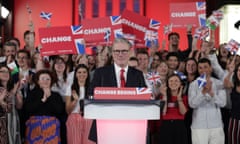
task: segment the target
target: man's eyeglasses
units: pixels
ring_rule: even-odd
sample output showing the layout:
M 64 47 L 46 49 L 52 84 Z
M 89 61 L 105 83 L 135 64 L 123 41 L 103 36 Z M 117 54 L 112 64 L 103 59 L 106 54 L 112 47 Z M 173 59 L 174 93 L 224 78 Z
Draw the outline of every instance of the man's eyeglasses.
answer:
M 128 54 L 129 50 L 113 50 L 113 53 L 119 55 L 120 53 L 124 55 L 127 54 Z

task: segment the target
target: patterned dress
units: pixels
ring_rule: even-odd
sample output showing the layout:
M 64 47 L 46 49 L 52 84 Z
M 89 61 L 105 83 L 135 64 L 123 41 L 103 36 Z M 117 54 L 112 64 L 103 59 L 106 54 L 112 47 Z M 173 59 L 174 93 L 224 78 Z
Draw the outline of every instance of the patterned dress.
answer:
M 6 102 L 6 106 L 1 106 L 0 104 L 0 144 L 6 144 L 10 143 L 8 141 L 8 135 L 7 120 L 7 116 L 8 112 L 12 111 L 11 110 L 11 106 L 12 104 L 10 100 L 11 99 L 9 95 L 9 93 L 7 93 L 7 95 L 5 99 L 4 100 L 5 104 Z M 2 87 L 0 87 L 0 93 L 5 89 Z

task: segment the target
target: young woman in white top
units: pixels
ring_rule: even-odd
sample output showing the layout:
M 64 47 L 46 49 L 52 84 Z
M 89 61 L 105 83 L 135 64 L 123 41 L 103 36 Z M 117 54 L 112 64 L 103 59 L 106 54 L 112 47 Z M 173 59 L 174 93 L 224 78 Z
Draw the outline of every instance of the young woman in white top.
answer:
M 80 64 L 75 68 L 73 80 L 73 84 L 68 88 L 66 93 L 67 97 L 66 98 L 66 110 L 68 114 L 68 118 L 66 123 L 67 129 L 67 143 L 70 144 L 80 144 L 78 143 L 85 144 L 94 144 L 92 141 L 88 140 L 88 136 L 89 132 L 92 122 L 92 120 L 86 119 L 83 118 L 83 101 L 86 96 L 87 90 L 89 83 L 89 72 L 87 66 L 83 64 Z

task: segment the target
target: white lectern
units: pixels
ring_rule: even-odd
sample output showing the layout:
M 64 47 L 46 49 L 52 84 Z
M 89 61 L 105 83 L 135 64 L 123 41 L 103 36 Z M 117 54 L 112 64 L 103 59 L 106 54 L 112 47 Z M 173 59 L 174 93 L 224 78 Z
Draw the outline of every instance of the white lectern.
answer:
M 95 99 L 85 100 L 84 117 L 88 119 L 96 119 L 97 127 L 97 132 L 98 144 L 146 144 L 147 128 L 147 120 L 155 120 L 160 119 L 160 101 L 156 100 L 152 100 L 148 99 L 141 100 L 141 96 L 139 97 L 137 96 L 133 99 L 124 99 L 124 96 L 122 97 L 123 99 L 116 98 L 114 94 L 112 99 L 104 99 L 104 97 L 99 99 Z M 119 90 L 118 88 L 114 88 L 112 89 Z M 125 90 L 125 88 L 120 90 Z M 129 98 L 129 94 L 127 97 Z

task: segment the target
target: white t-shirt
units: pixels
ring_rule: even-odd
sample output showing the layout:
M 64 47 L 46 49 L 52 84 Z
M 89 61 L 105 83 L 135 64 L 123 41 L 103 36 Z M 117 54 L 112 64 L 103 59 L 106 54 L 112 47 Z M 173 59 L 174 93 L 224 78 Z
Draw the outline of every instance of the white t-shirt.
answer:
M 72 112 L 73 113 L 80 113 L 80 103 L 79 103 L 81 99 L 84 99 L 85 92 L 85 88 L 84 87 L 80 87 L 79 93 L 80 95 L 78 99 L 78 101 L 75 106 Z M 66 96 L 71 96 L 72 94 L 71 86 L 69 86 L 66 91 Z

